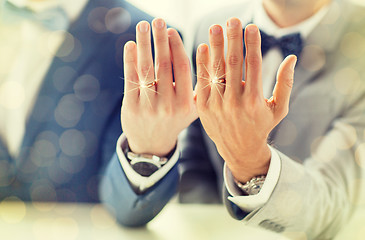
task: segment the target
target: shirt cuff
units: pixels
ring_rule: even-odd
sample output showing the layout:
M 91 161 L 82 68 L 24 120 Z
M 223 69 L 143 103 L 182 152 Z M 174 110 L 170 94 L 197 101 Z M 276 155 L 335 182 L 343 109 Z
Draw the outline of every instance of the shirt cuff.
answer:
M 228 199 L 239 207 L 244 211 L 249 212 L 253 211 L 254 209 L 262 207 L 269 199 L 278 181 L 280 175 L 281 165 L 280 157 L 279 156 L 275 149 L 269 146 L 271 153 L 271 159 L 269 169 L 264 183 L 259 193 L 255 195 L 243 196 L 242 195 L 241 191 L 237 186 L 234 181 L 234 177 L 229 169 L 225 163 L 223 172 L 225 185 L 231 197 L 228 197 Z
M 126 175 L 132 186 L 142 192 L 151 187 L 155 184 L 166 175 L 173 166 L 177 163 L 179 156 L 179 141 L 178 141 L 176 149 L 172 156 L 165 165 L 148 177 L 143 176 L 137 173 L 132 167 L 129 162 L 124 153 L 128 146 L 128 142 L 124 133 L 119 137 L 117 142 L 116 151 L 121 165 Z

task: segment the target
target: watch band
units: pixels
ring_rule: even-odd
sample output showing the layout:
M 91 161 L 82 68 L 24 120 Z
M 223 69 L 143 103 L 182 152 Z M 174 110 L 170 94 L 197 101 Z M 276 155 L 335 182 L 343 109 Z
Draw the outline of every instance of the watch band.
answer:
M 133 152 L 129 151 L 127 153 L 127 157 L 130 161 L 130 164 L 133 165 L 137 163 L 142 161 L 148 163 L 152 164 L 160 168 L 168 161 L 168 158 L 166 157 L 159 157 L 155 155 L 149 154 L 137 154 Z
M 151 154 L 138 154 L 131 151 L 128 146 L 124 153 L 134 171 L 135 171 L 142 176 L 148 177 L 158 170 L 164 165 L 166 164 L 169 159 L 175 151 L 175 147 L 172 152 L 166 157 L 161 157 Z
M 234 180 L 238 188 L 240 188 L 245 194 L 250 195 L 255 195 L 259 193 L 265 181 L 266 177 L 266 175 L 260 175 L 262 176 L 257 176 L 248 181 L 244 184 L 235 179 Z

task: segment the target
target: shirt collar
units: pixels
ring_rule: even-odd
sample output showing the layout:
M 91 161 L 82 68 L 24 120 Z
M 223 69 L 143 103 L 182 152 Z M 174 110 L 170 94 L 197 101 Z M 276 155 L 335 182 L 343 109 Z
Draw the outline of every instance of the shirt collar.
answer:
M 264 9 L 262 0 L 257 0 L 254 7 L 253 14 L 253 22 L 262 30 L 266 33 L 275 37 L 279 38 L 285 35 L 299 32 L 304 39 L 308 37 L 308 36 L 312 31 L 316 27 L 326 14 L 330 8 L 330 4 L 325 6 L 321 9 L 315 14 L 309 18 L 302 22 L 293 26 L 286 28 L 281 28 L 276 25 L 270 18 Z

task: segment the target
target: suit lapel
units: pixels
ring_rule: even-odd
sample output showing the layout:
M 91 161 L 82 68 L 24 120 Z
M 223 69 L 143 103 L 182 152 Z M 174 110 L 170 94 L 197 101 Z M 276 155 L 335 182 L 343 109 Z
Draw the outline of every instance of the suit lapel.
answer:
M 344 4 L 343 0 L 336 0 L 331 5 L 327 13 L 322 20 L 309 35 L 304 44 L 304 47 L 295 70 L 294 83 L 290 100 L 290 108 L 296 108 L 296 100 L 298 96 L 312 81 L 316 81 L 321 73 L 326 70 L 334 59 L 332 59 L 332 55 L 335 49 L 339 46 L 339 42 L 345 27 L 348 23 L 344 20 L 349 18 L 346 15 L 348 11 L 344 8 L 349 4 Z M 274 140 L 276 138 L 276 134 L 282 124 L 282 122 L 271 131 L 269 139 Z M 340 8 L 343 12 L 338 12 Z
M 332 3 L 328 12 L 318 26 L 316 26 L 305 42 L 298 64 L 295 70 L 295 74 L 294 83 L 292 91 L 291 103 L 294 102 L 296 97 L 300 91 L 304 88 L 306 84 L 312 80 L 325 69 L 326 64 L 330 63 L 330 55 L 337 46 L 343 30 L 346 25 L 346 21 L 344 21 L 344 16 L 339 14 L 339 9 L 342 9 L 343 2 L 340 0 Z M 331 33 L 331 35 L 327 34 L 325 33 Z

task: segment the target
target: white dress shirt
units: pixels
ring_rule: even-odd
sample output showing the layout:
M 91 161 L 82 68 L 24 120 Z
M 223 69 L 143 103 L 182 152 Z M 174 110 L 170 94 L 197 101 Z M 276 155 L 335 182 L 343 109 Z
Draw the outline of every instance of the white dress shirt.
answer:
M 225 164 L 223 173 L 224 177 L 224 181 L 228 191 L 233 196 L 228 199 L 245 211 L 251 211 L 264 205 L 270 197 L 278 181 L 280 175 L 281 163 L 279 156 L 275 149 L 269 146 L 271 151 L 271 160 L 270 165 L 265 182 L 260 192 L 256 195 L 242 196 L 241 192 L 235 183 L 231 172 Z M 291 33 L 300 33 L 304 41 L 310 33 L 318 24 L 327 12 L 329 7 L 327 6 L 323 8 L 310 18 L 296 25 L 289 28 L 279 28 L 269 17 L 263 7 L 262 0 L 257 0 L 255 9 L 253 15 L 253 22 L 262 30 L 268 34 L 278 38 Z M 117 152 L 119 159 L 128 179 L 134 187 L 142 191 L 152 186 L 160 180 L 176 163 L 178 159 L 178 148 L 167 164 L 153 174 L 149 177 L 143 177 L 134 171 L 123 153 L 127 145 L 127 141 L 123 133 L 117 142 Z M 281 50 L 277 48 L 271 48 L 263 58 L 263 76 L 264 96 L 267 98 L 271 97 L 277 71 L 280 64 L 283 60 Z
M 0 21 L 0 28 L 0 102 L 0 137 L 9 150 L 10 155 L 17 156 L 25 131 L 26 122 L 33 106 L 44 77 L 59 47 L 67 34 L 65 29 L 57 31 L 52 31 L 43 27 L 40 23 L 25 18 L 15 22 Z M 36 14 L 49 8 L 59 6 L 63 8 L 71 21 L 75 20 L 87 2 L 87 0 L 50 0 L 46 1 L 26 0 L 7 0 L 17 7 L 26 7 L 32 10 Z M 5 1 L 0 1 L 1 5 Z

